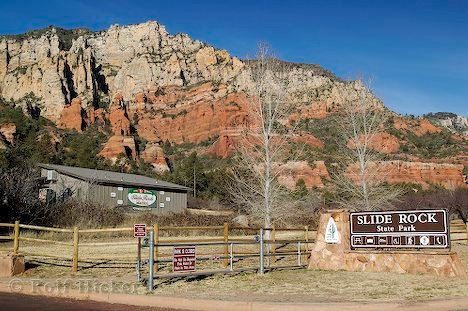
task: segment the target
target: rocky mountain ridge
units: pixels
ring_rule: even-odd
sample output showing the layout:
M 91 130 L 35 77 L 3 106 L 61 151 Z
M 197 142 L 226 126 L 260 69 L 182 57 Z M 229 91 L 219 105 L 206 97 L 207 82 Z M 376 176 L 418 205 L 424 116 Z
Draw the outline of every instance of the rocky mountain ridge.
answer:
M 430 113 L 423 116 L 424 117 L 449 130 L 454 133 L 459 133 L 465 136 L 468 136 L 468 118 L 464 116 L 448 112 L 439 112 L 435 113 Z
M 93 32 L 83 29 L 68 31 L 54 27 L 19 36 L 0 36 L 0 96 L 12 105 L 18 106 L 32 116 L 40 115 L 54 122 L 58 128 L 81 132 L 94 125 L 101 128 L 110 127 L 107 142 L 101 147 L 99 155 L 116 163 L 122 156 L 133 161 L 144 161 L 151 164 L 156 172 L 168 172 L 169 167 L 161 146 L 165 142 L 172 144 L 191 144 L 199 153 L 228 157 L 233 151 L 241 130 L 250 122 L 246 110 L 247 92 L 252 85 L 250 70 L 253 61 L 244 61 L 230 55 L 227 51 L 217 49 L 183 34 L 171 35 L 156 21 L 141 24 L 125 26 L 111 26 L 107 31 Z M 343 98 L 351 99 L 356 97 L 363 87 L 358 81 L 343 81 L 318 65 L 287 63 L 290 97 L 295 102 L 295 110 L 289 117 L 289 122 L 302 122 L 305 126 L 315 120 L 324 120 L 345 104 Z M 420 148 L 406 137 L 413 134 L 413 140 L 439 133 L 443 130 L 425 119 L 412 121 L 396 116 L 393 121 L 394 133 L 382 133 L 372 143 L 373 147 L 385 153 L 396 155 L 404 152 L 403 148 Z M 303 169 L 304 163 L 290 164 L 292 180 L 304 179 L 308 187 L 319 186 L 328 174 L 325 167 Z M 329 141 L 306 128 L 301 130 L 291 139 L 295 142 L 306 144 L 321 155 Z M 462 184 L 463 165 L 451 169 L 450 180 L 447 185 Z M 321 178 L 308 178 L 294 172 L 296 168 L 301 171 L 310 171 L 310 177 L 317 171 Z M 431 183 L 430 177 L 416 177 L 410 182 Z M 383 106 L 382 102 L 368 91 L 367 96 L 377 105 Z M 421 170 L 440 169 L 420 164 Z M 430 176 L 430 173 L 412 173 L 411 176 Z M 460 163 L 468 162 L 462 151 Z M 291 181 L 290 177 L 284 176 L 285 184 Z M 4 137 L 3 146 L 9 144 Z M 454 134 L 454 139 L 463 139 Z
M 70 103 L 73 98 L 80 97 L 83 108 L 99 105 L 100 101 L 109 102 L 116 93 L 120 93 L 126 102 L 132 100 L 136 94 L 157 91 L 160 87 L 175 86 L 189 86 L 208 81 L 218 84 L 226 84 L 228 93 L 248 88 L 249 80 L 247 67 L 250 62 L 244 62 L 235 57 L 231 57 L 226 50 L 219 50 L 184 34 L 170 35 L 163 26 L 155 22 L 149 22 L 141 24 L 126 26 L 112 26 L 106 31 L 97 32 L 81 31 L 72 32 L 64 39 L 56 28 L 49 28 L 35 35 L 14 37 L 10 36 L 0 37 L 0 94 L 4 99 L 24 104 L 31 93 L 41 104 L 41 115 L 54 121 L 58 119 L 64 106 Z M 313 91 L 321 88 L 328 91 L 331 95 L 336 95 L 337 88 L 354 88 L 353 83 L 346 83 L 317 65 L 291 64 L 290 80 L 292 92 L 309 88 L 311 92 L 303 92 L 302 98 L 296 97 L 299 101 L 304 101 L 331 97 L 323 92 L 318 93 Z

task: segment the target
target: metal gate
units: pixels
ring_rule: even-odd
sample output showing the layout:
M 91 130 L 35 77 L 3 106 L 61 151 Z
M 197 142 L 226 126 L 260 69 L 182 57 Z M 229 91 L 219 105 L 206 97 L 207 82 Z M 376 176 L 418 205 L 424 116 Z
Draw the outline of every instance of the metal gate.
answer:
M 262 274 L 266 271 L 276 269 L 299 268 L 304 268 L 307 264 L 309 256 L 309 245 L 314 241 L 304 240 L 265 240 L 265 231 L 272 229 L 259 229 L 258 234 L 250 240 L 236 240 L 236 239 L 220 242 L 209 242 L 165 243 L 159 243 L 155 244 L 154 231 L 149 230 L 149 238 L 144 240 L 141 247 L 145 248 L 149 248 L 148 259 L 143 261 L 139 256 L 137 263 L 137 280 L 146 283 L 149 290 L 154 290 L 154 279 L 221 274 L 255 271 Z M 198 249 L 204 247 L 214 248 L 222 246 L 223 250 L 219 256 L 209 256 L 203 253 L 198 256 L 198 251 L 195 252 L 195 258 L 190 253 L 190 271 L 184 272 L 173 271 L 169 272 L 159 270 L 155 271 L 155 266 L 158 267 L 162 264 L 172 263 L 174 268 L 175 255 L 172 259 L 155 259 L 155 253 L 158 254 L 160 248 L 171 248 L 175 249 L 184 248 L 191 248 Z M 217 260 L 224 263 L 223 268 L 210 269 L 206 264 L 200 268 L 192 269 L 191 263 L 194 259 L 194 264 Z M 257 251 L 246 252 L 242 252 L 241 248 L 257 249 Z M 287 264 L 277 264 L 287 260 Z M 146 269 L 145 277 L 141 276 Z M 144 265 L 148 268 L 143 269 Z

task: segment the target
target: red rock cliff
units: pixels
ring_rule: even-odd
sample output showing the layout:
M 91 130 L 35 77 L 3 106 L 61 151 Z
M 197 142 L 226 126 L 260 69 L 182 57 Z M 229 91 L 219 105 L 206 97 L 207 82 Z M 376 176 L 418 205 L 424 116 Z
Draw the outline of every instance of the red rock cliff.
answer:
M 463 165 L 451 164 L 428 163 L 416 162 L 408 162 L 396 160 L 394 161 L 384 161 L 373 164 L 379 166 L 379 168 L 383 173 L 384 180 L 392 184 L 399 183 L 414 183 L 422 185 L 424 188 L 428 188 L 430 184 L 439 185 L 451 189 L 461 187 L 465 187 L 463 176 Z M 355 173 L 358 169 L 354 166 L 349 166 L 347 176 L 352 179 L 357 179 L 357 175 Z
M 74 129 L 78 132 L 82 132 L 85 126 L 85 122 L 84 117 L 83 110 L 81 105 L 82 103 L 80 98 L 74 98 L 68 106 L 65 106 L 63 110 L 57 123 L 57 128 L 70 129 Z

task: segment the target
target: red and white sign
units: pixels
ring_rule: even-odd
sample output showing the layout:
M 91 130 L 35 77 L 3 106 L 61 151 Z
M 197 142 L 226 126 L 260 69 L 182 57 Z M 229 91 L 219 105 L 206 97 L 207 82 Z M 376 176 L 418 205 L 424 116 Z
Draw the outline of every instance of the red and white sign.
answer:
M 175 246 L 173 254 L 173 272 L 191 272 L 196 270 L 196 251 L 195 246 L 187 246 L 181 247 Z
M 134 224 L 133 231 L 133 236 L 137 238 L 143 238 L 147 237 L 146 226 L 146 224 Z

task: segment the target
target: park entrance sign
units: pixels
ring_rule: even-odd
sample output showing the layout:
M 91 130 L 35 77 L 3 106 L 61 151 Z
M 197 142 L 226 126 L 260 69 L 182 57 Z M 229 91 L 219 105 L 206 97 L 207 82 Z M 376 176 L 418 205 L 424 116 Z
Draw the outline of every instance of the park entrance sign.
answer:
M 414 210 L 410 211 L 361 212 L 350 213 L 350 228 L 351 248 L 355 249 L 358 248 L 449 248 L 449 242 L 448 217 L 446 210 Z

